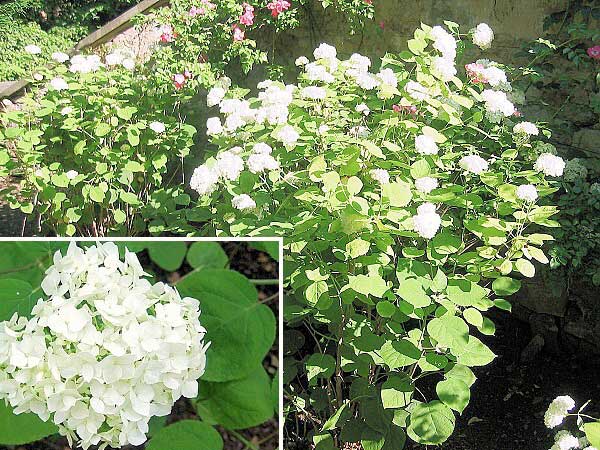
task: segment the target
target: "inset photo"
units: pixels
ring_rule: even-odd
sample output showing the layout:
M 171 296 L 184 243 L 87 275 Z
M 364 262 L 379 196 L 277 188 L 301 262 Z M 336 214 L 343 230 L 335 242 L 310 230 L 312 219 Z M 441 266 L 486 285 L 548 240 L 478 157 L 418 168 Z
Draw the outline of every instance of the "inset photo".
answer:
M 157 450 L 274 450 L 279 448 L 280 337 L 280 247 L 280 241 L 191 241 L 172 239 L 146 241 L 129 239 L 93 241 L 38 240 L 0 241 L 0 365 L 0 450 L 51 450 L 119 448 Z

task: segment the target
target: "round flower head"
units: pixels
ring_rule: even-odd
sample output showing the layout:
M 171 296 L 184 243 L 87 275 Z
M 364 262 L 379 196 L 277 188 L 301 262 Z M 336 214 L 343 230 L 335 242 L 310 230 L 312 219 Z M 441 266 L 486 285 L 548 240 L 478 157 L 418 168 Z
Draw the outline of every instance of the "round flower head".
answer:
M 217 159 L 216 170 L 220 177 L 226 180 L 234 181 L 238 179 L 244 167 L 244 162 L 242 158 L 231 149 L 228 151 L 223 151 L 217 155 Z
M 295 65 L 298 66 L 303 66 L 309 63 L 309 61 L 307 57 L 305 56 L 299 56 L 295 61 Z
M 517 198 L 529 202 L 535 202 L 538 197 L 537 190 L 535 186 L 530 184 L 522 185 L 517 187 L 516 194 Z
M 314 86 L 308 86 L 304 88 L 303 88 L 301 92 L 301 96 L 305 98 L 316 100 L 323 100 L 326 96 L 327 93 L 325 89 L 320 87 Z
M 73 170 L 68 170 L 70 171 L 66 172 L 66 175 L 69 180 L 72 180 L 78 176 L 79 174 L 77 171 Z
M 277 139 L 281 141 L 286 147 L 295 145 L 300 136 L 298 132 L 290 125 L 285 125 L 277 134 Z
M 482 49 L 488 49 L 491 45 L 494 38 L 494 34 L 492 29 L 485 23 L 480 23 L 476 28 L 472 30 L 472 36 L 473 44 L 476 45 Z
M 487 171 L 489 166 L 486 160 L 477 155 L 468 155 L 461 158 L 459 162 L 459 166 L 465 170 L 472 173 L 476 174 L 480 174 L 485 171 Z
M 256 208 L 256 204 L 254 200 L 250 196 L 246 194 L 243 194 L 232 197 L 232 206 L 239 210 L 243 210 L 252 209 Z
M 513 115 L 515 111 L 515 107 L 508 99 L 506 93 L 499 91 L 495 91 L 490 89 L 486 89 L 481 94 L 483 99 L 484 99 L 486 111 L 492 121 L 498 121 L 502 116 L 507 117 Z
M 413 221 L 414 229 L 420 236 L 427 239 L 431 239 L 435 236 L 441 225 L 441 218 L 435 211 L 435 205 L 431 203 L 422 203 L 417 209 L 417 214 L 412 217 Z
M 366 104 L 362 103 L 355 107 L 355 111 L 362 114 L 366 116 L 369 115 L 370 111 L 369 107 Z
M 456 42 L 455 38 L 440 26 L 434 26 L 431 30 L 431 35 L 434 41 L 433 47 L 441 53 L 443 58 L 447 60 L 452 63 L 456 56 Z
M 190 180 L 190 188 L 194 190 L 201 195 L 209 195 L 214 191 L 219 180 L 219 174 L 214 170 L 209 168 L 203 164 L 195 169 Z
M 51 58 L 55 61 L 61 63 L 63 63 L 69 60 L 70 58 L 68 54 L 61 52 L 54 52 L 53 54 L 52 52 Z
M 50 81 L 50 84 L 54 90 L 59 91 L 64 90 L 69 88 L 69 85 L 63 78 L 57 77 Z
M 575 401 L 569 396 L 559 396 L 552 401 L 547 410 L 544 417 L 544 422 L 547 428 L 554 428 L 562 423 L 568 412 L 575 407 Z
M 156 133 L 160 134 L 161 133 L 165 132 L 166 128 L 164 123 L 156 121 L 149 123 L 149 128 Z
M 217 135 L 222 133 L 223 132 L 223 128 L 220 117 L 212 117 L 208 119 L 207 120 L 207 135 Z
M 217 86 L 218 87 L 214 87 L 208 92 L 207 97 L 207 106 L 211 107 L 214 106 L 219 105 L 221 101 L 224 97 L 226 93 L 225 89 L 221 87 Z
M 321 43 L 314 51 L 314 56 L 316 60 L 323 59 L 328 60 L 336 58 L 337 52 L 336 48 L 330 45 L 325 43 Z
M 568 450 L 581 448 L 579 446 L 579 440 L 574 436 L 566 430 L 563 430 L 558 432 L 555 436 L 555 443 L 556 447 L 560 450 Z
M 193 398 L 198 394 L 198 379 L 205 371 L 207 345 L 203 342 L 205 330 L 200 323 L 199 301 L 191 298 L 181 298 L 175 289 L 163 283 L 152 284 L 148 279 L 135 254 L 126 251 L 124 258 L 120 257 L 118 247 L 113 243 L 104 243 L 82 249 L 72 242 L 65 256 L 58 252 L 54 255 L 54 264 L 48 269 L 40 287 L 49 299 L 40 299 L 33 308 L 31 319 L 14 317 L 0 326 L 0 359 L 0 368 L 4 377 L 0 389 L 0 399 L 5 399 L 18 413 L 33 412 L 45 421 L 52 420 L 71 443 L 76 439 L 84 450 L 93 445 L 117 447 L 144 444 L 151 416 L 167 416 L 176 400 L 182 396 Z
M 432 155 L 437 154 L 439 150 L 437 145 L 433 138 L 429 136 L 425 135 L 420 135 L 415 138 L 415 147 L 417 152 L 421 154 L 428 155 Z
M 565 168 L 565 163 L 563 159 L 558 156 L 548 153 L 542 153 L 537 159 L 534 165 L 534 169 L 538 171 L 543 172 L 545 175 L 557 177 L 562 175 Z
M 42 53 L 42 50 L 39 46 L 31 44 L 32 45 L 28 45 L 25 47 L 25 51 L 30 54 L 35 55 Z
M 453 60 L 448 59 L 441 57 L 435 57 L 432 62 L 432 72 L 435 76 L 441 80 L 446 82 L 451 81 L 457 72 L 455 65 Z
M 369 173 L 372 179 L 376 181 L 380 184 L 382 185 L 384 184 L 388 184 L 389 182 L 390 177 L 388 171 L 383 169 L 374 169 L 369 172 Z
M 536 125 L 530 122 L 520 122 L 513 127 L 513 131 L 515 134 L 534 135 L 538 136 L 539 132 L 539 131 Z
M 430 177 L 422 177 L 415 180 L 416 189 L 420 192 L 427 194 L 438 187 L 438 182 L 436 178 Z

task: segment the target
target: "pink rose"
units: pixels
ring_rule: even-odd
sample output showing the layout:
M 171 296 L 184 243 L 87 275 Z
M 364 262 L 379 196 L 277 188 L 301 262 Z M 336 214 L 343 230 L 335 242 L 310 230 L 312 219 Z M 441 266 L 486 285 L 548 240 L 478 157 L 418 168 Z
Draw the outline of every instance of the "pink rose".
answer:
M 271 15 L 275 18 L 277 18 L 279 14 L 287 10 L 291 5 L 289 1 L 285 0 L 274 0 L 267 4 L 267 8 L 271 11 Z
M 249 26 L 253 24 L 254 16 L 254 7 L 250 5 L 247 3 L 243 3 L 242 6 L 244 10 L 244 11 L 239 20 L 241 24 L 243 24 L 247 26 Z
M 600 60 L 600 45 L 596 45 L 598 46 L 591 47 L 587 49 L 587 55 L 593 59 Z
M 185 75 L 183 74 L 177 74 L 173 76 L 173 81 L 176 89 L 181 89 L 185 85 L 186 79 Z
M 233 30 L 233 39 L 235 42 L 239 42 L 244 40 L 245 36 L 245 32 L 240 28 L 238 24 L 234 24 L 232 28 Z

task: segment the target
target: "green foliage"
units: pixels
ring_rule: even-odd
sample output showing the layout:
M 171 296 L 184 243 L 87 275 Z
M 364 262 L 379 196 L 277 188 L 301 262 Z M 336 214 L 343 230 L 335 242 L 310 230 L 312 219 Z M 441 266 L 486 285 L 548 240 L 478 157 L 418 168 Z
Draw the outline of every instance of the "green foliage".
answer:
M 183 420 L 163 428 L 150 440 L 146 450 L 163 450 L 167 449 L 180 450 L 221 450 L 223 447 L 223 440 L 219 433 L 211 426 L 203 422 L 194 420 Z
M 0 401 L 0 418 L 2 419 L 0 427 L 0 443 L 4 445 L 20 445 L 35 441 L 58 432 L 57 428 L 54 424 L 47 422 L 43 422 L 33 413 L 14 415 L 13 410 Z
M 194 126 L 183 123 L 173 112 L 174 106 L 170 98 L 157 94 L 152 85 L 137 78 L 134 72 L 125 69 L 101 70 L 85 73 L 73 73 L 62 65 L 52 71 L 40 70 L 46 81 L 58 76 L 68 84 L 68 89 L 57 90 L 42 82 L 48 89 L 41 98 L 37 93 L 27 94 L 22 110 L 3 113 L 0 118 L 5 139 L 0 139 L 0 170 L 3 175 L 11 173 L 22 177 L 20 192 L 4 192 L 12 208 L 20 208 L 25 214 L 40 215 L 43 233 L 63 235 L 130 235 L 190 229 L 180 208 L 190 201 L 181 188 L 164 186 L 167 181 L 181 175 L 180 160 L 188 154 L 195 132 Z M 167 128 L 163 133 L 151 129 L 152 122 L 161 122 Z
M 549 104 L 542 93 L 543 109 L 548 110 L 549 126 L 554 130 L 571 137 L 581 125 L 582 119 L 572 117 L 574 110 L 567 108 L 576 96 L 584 101 L 576 100 L 577 114 L 592 126 L 600 117 L 600 107 L 598 90 L 600 75 L 597 62 L 587 53 L 587 49 L 599 43 L 600 35 L 596 24 L 600 16 L 600 6 L 594 1 L 583 0 L 569 3 L 567 8 L 547 16 L 544 22 L 545 36 L 525 45 L 519 56 L 527 56 L 530 60 L 522 72 L 521 87 L 525 90 L 533 86 L 538 89 L 558 90 L 565 95 L 564 101 L 555 105 Z M 552 232 L 556 240 L 549 253 L 551 257 L 550 265 L 554 268 L 565 266 L 570 276 L 600 286 L 600 251 L 598 247 L 600 223 L 598 217 L 600 191 L 592 188 L 600 173 L 597 156 L 592 151 L 585 155 L 593 157 L 585 159 L 576 158 L 584 162 L 588 169 L 587 174 L 564 180 L 561 190 L 554 195 L 554 200 L 561 209 L 560 228 Z
M 213 136 L 213 150 L 200 170 L 210 173 L 231 148 L 242 161 L 241 175 L 199 187 L 198 209 L 210 217 L 211 232 L 228 235 L 283 235 L 287 294 L 283 315 L 288 327 L 284 379 L 290 424 L 300 419 L 311 431 L 316 448 L 342 448 L 349 442 L 361 442 L 364 449 L 402 449 L 407 437 L 420 444 L 439 445 L 454 431 L 455 415 L 467 408 L 475 378 L 469 367 L 487 366 L 496 357 L 478 336 L 494 334 L 494 323 L 483 315 L 493 307 L 511 308 L 504 297 L 517 292 L 521 278 L 534 275 L 533 261 L 544 261 L 542 244 L 553 237 L 533 231 L 559 225 L 551 218 L 558 210 L 548 198 L 557 184 L 532 167 L 540 152 L 532 139 L 513 131 L 514 119 L 491 120 L 481 97 L 482 86 L 454 77 L 445 83 L 432 71 L 431 29 L 424 24 L 409 44 L 410 52 L 385 56 L 380 67 L 390 69 L 396 80 L 370 90 L 359 87 L 348 69 L 353 62 L 322 58 L 314 64 L 330 68 L 334 81 L 316 82 L 301 74 L 288 108 L 287 122 L 298 135 L 296 142 L 283 142 L 282 129 L 294 135 L 283 123 L 249 120 L 234 130 Z M 267 144 L 280 167 L 263 171 L 244 169 L 257 144 Z M 423 237 L 415 219 L 421 206 L 434 207 L 442 225 L 433 236 Z M 490 163 L 479 175 L 463 170 L 461 157 L 476 153 Z M 415 138 L 423 134 L 435 141 L 440 150 L 426 155 L 416 149 Z M 533 184 L 540 198 L 534 203 L 516 197 L 518 186 Z M 419 102 L 404 90 L 409 81 L 418 81 L 428 95 Z M 414 180 L 426 176 L 434 177 L 439 185 L 428 193 L 418 189 Z M 433 399 L 421 388 L 424 377 L 439 379 Z M 266 107 L 263 95 L 247 99 L 252 108 Z M 235 208 L 242 194 L 254 201 L 246 208 Z M 267 96 L 283 91 L 284 85 L 273 82 Z M 402 108 L 416 104 L 417 114 L 402 113 Z M 390 179 L 380 182 L 376 170 L 385 170 Z M 309 88 L 325 97 L 311 100 Z M 369 107 L 369 115 L 356 110 L 363 103 Z
M 50 55 L 56 51 L 67 51 L 90 32 L 132 5 L 135 0 L 103 0 L 99 1 L 83 0 L 10 0 L 0 5 L 0 80 L 14 80 L 26 77 L 50 60 Z M 23 48 L 30 44 L 35 44 L 42 48 L 41 55 L 29 55 Z

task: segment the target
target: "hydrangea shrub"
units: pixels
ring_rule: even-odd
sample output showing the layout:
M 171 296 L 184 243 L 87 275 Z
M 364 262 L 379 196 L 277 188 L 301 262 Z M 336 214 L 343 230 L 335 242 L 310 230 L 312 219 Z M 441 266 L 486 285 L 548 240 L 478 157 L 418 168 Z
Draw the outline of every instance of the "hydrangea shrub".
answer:
M 196 450 L 200 441 L 217 450 L 223 449 L 223 439 L 214 426 L 235 430 L 257 426 L 272 419 L 278 408 L 279 378 L 270 376 L 261 363 L 273 346 L 276 330 L 275 315 L 269 306 L 259 301 L 253 283 L 238 272 L 224 268 L 230 261 L 221 246 L 214 242 L 113 242 L 76 244 L 54 241 L 0 244 L 7 256 L 1 263 L 0 290 L 3 300 L 0 309 L 0 445 L 17 445 L 29 443 L 58 432 L 82 448 L 120 448 L 127 445 L 142 445 L 149 439 L 147 449 L 161 450 L 175 442 L 180 450 Z M 165 425 L 174 403 L 182 396 L 189 398 L 189 406 L 198 416 L 193 420 L 182 420 Z M 153 278 L 147 268 L 180 274 L 172 285 Z M 139 259 L 136 252 L 148 253 Z
M 492 42 L 493 32 L 485 23 L 462 35 L 457 24 L 446 22 L 446 27 L 422 25 L 400 55 L 387 55 L 377 64 L 358 53 L 340 61 L 335 48 L 323 43 L 314 52 L 314 61 L 299 56 L 299 83 L 287 85 L 268 80 L 260 83 L 258 98 L 236 98 L 235 92 L 224 93 L 207 125 L 214 151 L 190 178 L 190 186 L 199 193 L 198 209 L 211 216 L 209 226 L 216 235 L 284 235 L 288 296 L 284 312 L 290 336 L 301 340 L 299 345 L 290 345 L 284 365 L 288 414 L 306 422 L 317 445 L 343 447 L 344 443 L 361 442 L 364 448 L 402 449 L 407 437 L 420 444 L 441 444 L 454 432 L 455 416 L 466 408 L 476 379 L 471 368 L 488 364 L 496 357 L 478 336 L 494 334 L 495 326 L 485 313 L 492 308 L 511 310 L 507 298 L 519 289 L 522 277 L 534 277 L 536 264 L 549 262 L 541 246 L 551 238 L 542 228 L 558 226 L 552 217 L 558 210 L 548 199 L 564 169 L 564 161 L 537 144 L 544 133 L 533 123 L 522 120 L 513 100 L 510 82 L 501 64 L 486 60 L 462 61 L 464 50 L 473 43 L 485 50 Z
M 38 219 L 39 230 L 45 234 L 102 236 L 110 234 L 134 235 L 150 231 L 159 232 L 168 226 L 176 227 L 183 222 L 176 212 L 178 205 L 185 205 L 190 200 L 177 185 L 167 186 L 168 181 L 183 180 L 181 161 L 189 152 L 196 130 L 174 114 L 175 100 L 161 94 L 137 72 L 135 60 L 122 52 L 111 53 L 102 59 L 95 55 L 71 57 L 59 52 L 53 54 L 57 68 L 40 70 L 34 77 L 35 88 L 23 98 L 21 108 L 0 114 L 0 153 L 1 175 L 15 174 L 22 180 L 18 190 L 8 190 L 2 193 L 10 205 Z

